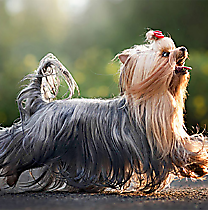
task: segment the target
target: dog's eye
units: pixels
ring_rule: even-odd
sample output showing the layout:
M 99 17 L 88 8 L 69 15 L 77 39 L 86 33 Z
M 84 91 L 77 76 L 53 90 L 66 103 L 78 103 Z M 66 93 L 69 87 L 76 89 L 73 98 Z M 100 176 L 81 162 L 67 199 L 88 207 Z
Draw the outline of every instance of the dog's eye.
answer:
M 163 52 L 162 55 L 162 57 L 168 57 L 170 53 L 171 52 Z

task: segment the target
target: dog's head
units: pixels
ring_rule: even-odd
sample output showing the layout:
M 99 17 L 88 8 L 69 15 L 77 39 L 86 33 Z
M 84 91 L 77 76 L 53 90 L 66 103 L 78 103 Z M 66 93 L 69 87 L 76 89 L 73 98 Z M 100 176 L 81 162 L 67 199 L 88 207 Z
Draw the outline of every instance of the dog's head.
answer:
M 171 152 L 178 139 L 185 138 L 187 135 L 184 129 L 183 113 L 184 107 L 184 101 L 186 94 L 186 89 L 189 79 L 189 71 L 191 68 L 184 65 L 185 62 L 188 57 L 188 50 L 184 47 L 176 47 L 173 40 L 169 37 L 164 36 L 161 31 L 150 31 L 146 33 L 147 44 L 134 46 L 133 48 L 125 50 L 117 56 L 122 63 L 120 73 L 120 81 L 121 95 L 125 96 L 129 105 L 131 112 L 135 114 L 138 125 L 139 125 L 146 130 L 147 139 L 152 150 L 156 146 L 159 154 L 163 157 Z M 183 144 L 182 141 L 177 145 Z
M 176 47 L 173 41 L 170 37 L 165 37 L 161 31 L 149 31 L 146 35 L 147 41 L 148 43 L 144 45 L 137 45 L 130 49 L 125 50 L 117 56 L 122 63 L 120 79 L 121 92 L 128 95 L 130 94 L 138 99 L 142 97 L 143 99 L 147 99 L 152 96 L 167 91 L 175 98 L 177 97 L 181 89 L 186 89 L 187 84 L 189 79 L 189 71 L 191 68 L 184 65 L 186 60 L 188 57 L 188 52 L 186 48 L 182 46 L 177 48 Z

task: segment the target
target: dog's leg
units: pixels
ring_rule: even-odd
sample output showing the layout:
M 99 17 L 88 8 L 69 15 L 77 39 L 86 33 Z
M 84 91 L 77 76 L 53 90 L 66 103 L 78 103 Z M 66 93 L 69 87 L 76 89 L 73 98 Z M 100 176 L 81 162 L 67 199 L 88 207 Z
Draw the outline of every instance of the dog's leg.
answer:
M 20 145 L 23 138 L 23 134 L 21 130 L 22 130 L 20 126 L 12 126 L 11 128 L 7 128 L 3 129 L 0 130 L 0 166 L 1 170 L 0 172 L 1 176 L 2 176 L 6 177 L 7 183 L 10 186 L 14 186 L 22 172 L 21 169 L 16 170 L 16 165 L 19 160 L 18 158 L 21 156 L 22 150 Z
M 13 174 L 9 176 L 7 176 L 6 180 L 7 184 L 11 187 L 15 186 L 18 180 L 20 175 L 21 175 L 21 173 L 13 172 L 14 171 L 10 172 Z M 11 169 L 8 169 L 8 171 L 11 171 Z

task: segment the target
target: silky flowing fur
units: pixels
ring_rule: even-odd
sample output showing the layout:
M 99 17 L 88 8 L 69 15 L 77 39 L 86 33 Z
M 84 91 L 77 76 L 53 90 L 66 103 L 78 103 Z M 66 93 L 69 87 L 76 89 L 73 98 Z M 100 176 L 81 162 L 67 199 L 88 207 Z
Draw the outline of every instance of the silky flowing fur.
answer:
M 108 189 L 115 189 L 119 191 L 137 190 L 146 193 L 151 193 L 166 186 L 170 182 L 172 175 L 180 177 L 200 178 L 207 174 L 207 139 L 201 134 L 189 136 L 186 131 L 183 119 L 184 104 L 186 96 L 186 89 L 189 79 L 189 73 L 184 65 L 188 53 L 185 47 L 176 48 L 174 42 L 170 37 L 158 38 L 152 30 L 146 34 L 148 44 L 136 46 L 121 53 L 116 56 L 121 61 L 120 76 L 120 85 L 121 93 L 119 97 L 107 100 L 95 99 L 72 99 L 71 96 L 78 87 L 71 75 L 61 63 L 51 53 L 42 59 L 38 68 L 33 75 L 29 75 L 30 84 L 21 91 L 17 99 L 21 120 L 9 128 L 0 128 L 0 161 L 1 175 L 10 187 L 14 187 L 23 171 L 41 168 L 41 173 L 28 185 L 28 189 L 39 190 L 60 189 L 64 188 L 73 191 L 100 191 Z M 64 78 L 69 88 L 69 99 L 55 100 L 60 83 L 59 76 Z

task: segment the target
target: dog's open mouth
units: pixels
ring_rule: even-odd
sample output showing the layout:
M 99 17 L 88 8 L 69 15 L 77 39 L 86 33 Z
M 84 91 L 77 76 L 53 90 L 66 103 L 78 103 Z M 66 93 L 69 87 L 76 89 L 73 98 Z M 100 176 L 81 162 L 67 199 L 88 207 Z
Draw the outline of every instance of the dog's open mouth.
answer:
M 185 53 L 183 56 L 177 59 L 175 68 L 175 72 L 178 73 L 186 74 L 187 73 L 193 68 L 186 66 L 185 67 L 185 62 L 188 57 L 188 54 Z
M 191 70 L 192 70 L 192 68 L 187 66 L 184 66 L 184 64 L 180 65 L 177 64 L 175 67 L 175 72 L 178 73 L 186 74 L 187 73 Z

